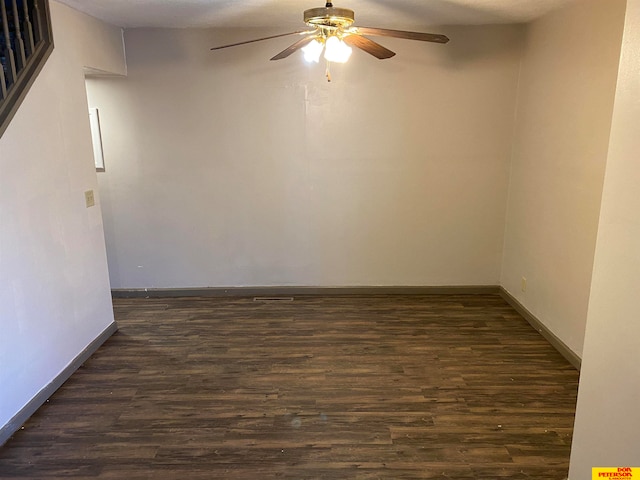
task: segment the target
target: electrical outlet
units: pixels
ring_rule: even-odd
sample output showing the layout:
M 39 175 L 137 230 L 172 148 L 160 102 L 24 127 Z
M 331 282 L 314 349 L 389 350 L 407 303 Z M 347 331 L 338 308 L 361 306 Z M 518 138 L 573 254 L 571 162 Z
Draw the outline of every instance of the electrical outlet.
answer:
M 86 208 L 87 208 L 91 207 L 95 205 L 94 191 L 92 190 L 84 191 Z
M 522 292 L 526 292 L 527 286 L 527 279 L 524 277 L 522 277 L 521 282 L 521 290 Z

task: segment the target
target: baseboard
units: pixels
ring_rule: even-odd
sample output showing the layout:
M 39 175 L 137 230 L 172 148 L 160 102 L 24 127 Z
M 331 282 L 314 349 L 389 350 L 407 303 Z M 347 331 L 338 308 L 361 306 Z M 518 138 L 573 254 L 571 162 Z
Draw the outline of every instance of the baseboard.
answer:
M 462 294 L 500 294 L 500 287 L 491 285 L 481 285 L 479 286 L 365 286 L 331 287 L 276 286 L 182 288 L 117 289 L 112 289 L 113 298 L 137 298 L 186 297 L 196 296 L 211 297 L 263 297 L 309 295 L 439 295 Z
M 245 287 L 211 288 L 159 289 L 112 289 L 112 295 L 117 298 L 200 296 L 243 297 L 254 296 L 329 295 L 414 295 L 483 294 L 498 294 L 508 303 L 534 328 L 549 341 L 552 346 L 577 369 L 581 368 L 581 358 L 555 335 L 514 297 L 502 287 L 496 286 L 369 286 L 347 287 Z M 7 442 L 11 437 L 82 364 L 118 329 L 115 320 L 100 334 L 51 382 L 46 386 L 19 411 L 7 424 L 0 428 L 0 446 Z
M 530 312 L 514 297 L 501 286 L 491 285 L 468 285 L 464 286 L 349 286 L 343 287 L 273 286 L 227 287 L 178 288 L 120 289 L 112 289 L 113 298 L 151 298 L 174 297 L 266 297 L 312 295 L 429 295 L 498 294 L 508 303 L 566 359 L 577 369 L 581 368 L 581 358 L 554 334 L 536 317 Z
M 554 334 L 534 315 L 530 312 L 514 297 L 507 291 L 503 287 L 499 287 L 499 295 L 508 303 L 535 329 L 568 361 L 580 372 L 581 366 L 581 358 L 574 352 L 560 339 Z
M 84 362 L 90 358 L 93 353 L 112 335 L 118 330 L 116 322 L 114 321 L 80 353 L 72 360 L 70 364 L 47 385 L 41 390 L 5 425 L 0 428 L 0 446 L 7 442 L 11 437 L 51 396 Z

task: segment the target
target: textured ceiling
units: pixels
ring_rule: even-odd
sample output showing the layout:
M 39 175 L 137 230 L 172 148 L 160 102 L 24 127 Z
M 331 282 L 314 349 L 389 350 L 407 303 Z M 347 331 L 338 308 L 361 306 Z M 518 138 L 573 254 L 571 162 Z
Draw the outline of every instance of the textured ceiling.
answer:
M 152 0 L 58 0 L 72 7 L 113 24 L 127 28 L 140 27 L 266 27 L 292 29 L 303 27 L 302 12 L 306 9 L 325 5 L 323 1 L 309 0 Z M 356 25 L 406 29 L 438 25 L 458 25 L 526 22 L 574 0 L 336 0 L 335 6 L 349 8 L 356 12 Z

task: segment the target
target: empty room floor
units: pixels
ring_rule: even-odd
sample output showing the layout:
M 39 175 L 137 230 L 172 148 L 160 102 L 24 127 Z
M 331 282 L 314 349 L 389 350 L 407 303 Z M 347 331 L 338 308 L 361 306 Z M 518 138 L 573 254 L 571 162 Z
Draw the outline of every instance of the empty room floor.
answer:
M 563 480 L 567 475 L 579 373 L 498 295 L 487 295 L 297 296 L 292 300 L 256 301 L 252 298 L 186 298 L 114 299 L 114 311 L 120 330 L 101 347 L 0 450 L 0 478 L 199 479 L 509 479 Z

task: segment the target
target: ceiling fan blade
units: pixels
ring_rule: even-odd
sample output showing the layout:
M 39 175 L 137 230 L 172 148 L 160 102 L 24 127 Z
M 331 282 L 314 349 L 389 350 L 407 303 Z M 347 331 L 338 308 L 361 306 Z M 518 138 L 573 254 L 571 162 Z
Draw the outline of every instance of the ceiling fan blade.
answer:
M 315 33 L 315 30 L 308 31 L 299 31 L 291 32 L 269 36 L 230 44 L 214 47 L 211 48 L 211 50 L 217 50 L 247 44 L 267 40 L 287 36 L 298 34 L 306 34 Z
M 344 42 L 350 45 L 357 47 L 379 59 L 385 59 L 393 57 L 396 53 L 367 38 L 360 35 L 355 34 L 346 36 L 343 39 Z
M 269 60 L 278 60 L 283 59 L 291 55 L 291 54 L 305 46 L 312 41 L 316 37 L 312 36 L 308 36 L 299 40 L 282 51 Z
M 367 27 L 358 27 L 354 29 L 360 34 L 378 36 L 385 36 L 406 39 L 424 41 L 439 43 L 443 44 L 448 42 L 449 38 L 444 35 L 418 32 L 405 31 Z

